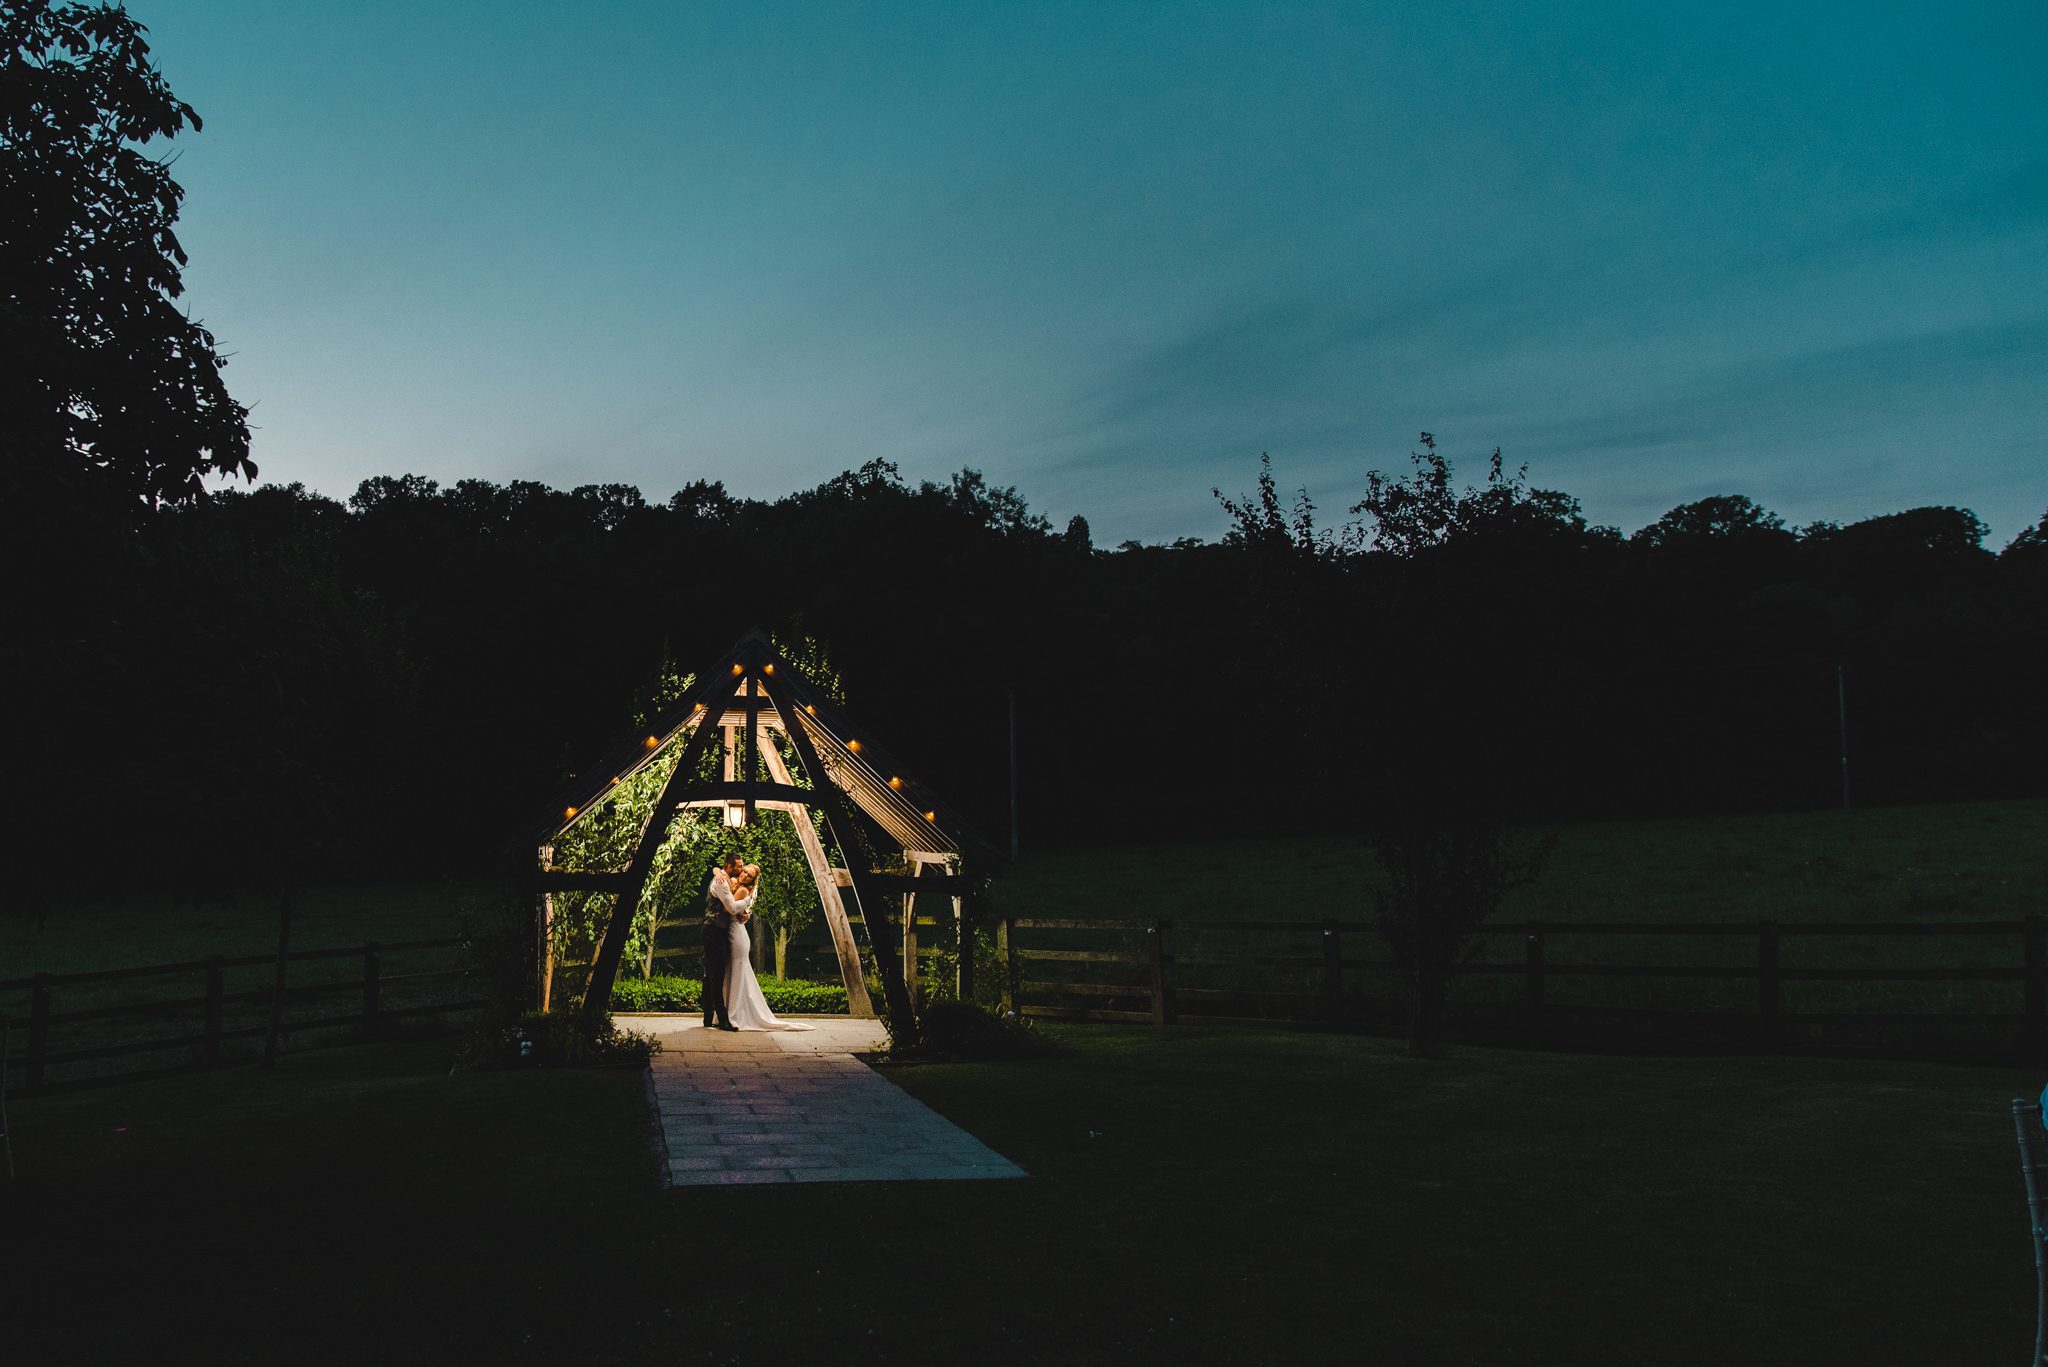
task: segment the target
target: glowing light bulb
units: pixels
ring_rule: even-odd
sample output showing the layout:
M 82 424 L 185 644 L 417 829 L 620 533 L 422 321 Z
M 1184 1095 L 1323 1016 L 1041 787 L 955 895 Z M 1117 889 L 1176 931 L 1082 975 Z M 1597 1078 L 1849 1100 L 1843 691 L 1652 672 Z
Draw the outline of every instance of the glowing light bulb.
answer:
M 742 675 L 744 671 L 742 664 L 733 664 L 731 671 L 732 675 L 736 677 Z
M 902 785 L 902 779 L 898 776 L 892 776 L 888 782 L 890 789 L 900 789 Z
M 935 822 L 936 818 L 935 811 L 929 811 L 924 812 L 924 819 L 930 822 Z
M 861 748 L 860 742 L 856 739 L 851 739 L 847 741 L 847 747 L 851 752 L 858 753 Z
M 763 672 L 768 675 L 773 675 L 775 671 L 774 663 L 768 663 L 763 666 Z
M 650 735 L 644 739 L 644 745 L 646 749 L 651 750 L 658 748 L 660 742 L 657 737 Z
M 564 820 L 572 819 L 577 815 L 578 809 L 572 805 L 564 809 Z

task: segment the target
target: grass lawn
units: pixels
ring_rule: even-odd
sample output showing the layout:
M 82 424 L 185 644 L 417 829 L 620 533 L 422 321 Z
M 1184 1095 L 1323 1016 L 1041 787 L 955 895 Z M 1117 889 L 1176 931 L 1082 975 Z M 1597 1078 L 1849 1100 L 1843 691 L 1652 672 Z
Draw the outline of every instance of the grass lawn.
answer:
M 1500 920 L 1875 920 L 2006 919 L 2048 912 L 2048 800 L 1825 812 L 1599 822 L 1529 829 L 1521 835 L 1557 841 L 1547 865 L 1536 882 L 1509 895 Z M 1378 875 L 1370 850 L 1361 839 L 1321 838 L 1124 847 L 1027 855 L 996 884 L 996 903 L 1003 914 L 1025 917 L 1085 916 L 1310 920 L 1368 920 Z
M 1551 964 L 1755 967 L 1758 951 L 1752 926 L 1760 919 L 1819 922 L 2012 920 L 2048 912 L 2048 802 L 2032 801 L 1827 812 L 1586 823 L 1519 833 L 1556 842 L 1538 880 L 1510 894 L 1494 922 L 1725 923 L 1746 928 L 1740 936 L 1600 936 L 1551 932 L 1546 947 Z M 1000 914 L 1018 916 L 1370 922 L 1380 872 L 1361 839 L 1321 838 L 1110 848 L 1029 856 L 1000 878 L 993 897 Z M 1789 937 L 1781 950 L 1785 968 L 2019 968 L 2024 958 L 2020 934 L 1995 936 Z M 2018 982 L 1838 982 L 1787 983 L 1785 1010 L 1818 1013 L 1975 1013 L 2018 1016 L 2023 990 Z M 1548 986 L 1554 1004 L 1753 1011 L 1754 982 L 1557 975 Z M 1316 955 L 1317 933 L 1180 930 L 1167 935 L 1168 949 Z M 1181 980 L 1197 986 L 1315 990 L 1317 972 L 1179 970 Z M 1033 947 L 1138 951 L 1139 936 L 1032 931 L 1023 942 Z M 1523 988 L 1518 976 L 1472 977 L 1458 982 L 1459 1000 L 1515 1000 Z M 1476 958 L 1519 964 L 1525 949 L 1519 934 L 1482 936 Z M 1346 982 L 1371 996 L 1399 996 L 1400 985 L 1392 976 L 1357 969 Z M 1379 944 L 1368 936 L 1352 956 L 1380 957 Z
M 0 916 L 0 979 L 192 960 L 218 955 L 228 958 L 276 952 L 279 908 L 274 896 L 240 893 L 197 902 L 148 896 L 56 906 L 41 926 L 29 919 Z M 455 936 L 465 916 L 486 904 L 498 891 L 486 884 L 438 883 L 307 888 L 293 910 L 293 949 L 335 948 Z
M 2022 1360 L 2032 1336 L 2033 1273 L 2006 1099 L 2039 1089 L 2039 1077 L 1990 1069 L 1785 1058 L 1620 1059 L 1465 1049 L 1443 1063 L 1412 1062 L 1387 1040 L 1277 1032 L 1071 1027 L 1050 1030 L 1071 1052 L 1032 1063 L 892 1067 L 890 1076 L 1032 1171 L 1027 1181 L 656 1191 L 638 1072 L 448 1074 L 449 1041 L 421 1040 L 289 1057 L 271 1074 L 245 1070 L 14 1102 L 18 1181 L 0 1190 L 10 1361 L 725 1363 L 1155 1363 L 1988 1364 Z

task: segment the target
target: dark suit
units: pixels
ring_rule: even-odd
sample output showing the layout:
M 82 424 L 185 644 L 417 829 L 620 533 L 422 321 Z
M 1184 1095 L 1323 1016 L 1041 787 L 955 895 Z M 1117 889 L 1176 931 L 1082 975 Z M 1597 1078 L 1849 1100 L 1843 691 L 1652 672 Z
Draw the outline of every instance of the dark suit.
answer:
M 703 957 L 704 961 L 702 999 L 705 1024 L 730 1025 L 725 997 L 725 983 L 730 961 L 730 931 L 734 919 L 731 911 L 717 893 L 716 878 L 708 891 L 703 921 Z

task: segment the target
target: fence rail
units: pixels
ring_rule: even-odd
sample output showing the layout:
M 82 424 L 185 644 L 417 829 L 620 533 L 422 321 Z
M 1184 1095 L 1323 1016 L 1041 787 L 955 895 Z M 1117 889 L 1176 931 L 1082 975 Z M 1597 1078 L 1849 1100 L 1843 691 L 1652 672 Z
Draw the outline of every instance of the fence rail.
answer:
M 0 994 L 28 993 L 27 1027 L 21 1048 L 8 1057 L 8 1088 L 28 1093 L 142 1078 L 251 1061 L 256 1055 L 230 1056 L 227 1043 L 271 1036 L 269 1009 L 279 994 L 273 986 L 228 991 L 229 970 L 277 967 L 276 954 L 211 958 L 109 970 L 38 975 L 0 981 Z M 383 971 L 389 955 L 455 950 L 462 941 L 449 937 L 290 952 L 287 965 L 360 958 L 360 977 L 285 985 L 281 996 L 285 1005 L 353 995 L 352 1009 L 310 1017 L 284 1015 L 276 1028 L 281 1047 L 286 1036 L 343 1029 L 373 1032 L 412 1017 L 473 1010 L 486 1004 L 482 998 L 459 994 L 468 972 L 450 967 L 394 974 Z M 178 986 L 193 975 L 204 975 L 202 992 L 56 1010 L 60 988 L 72 991 L 159 978 Z M 52 1078 L 52 1069 L 136 1056 L 157 1058 L 153 1065 L 126 1069 L 98 1068 L 69 1077 Z M 61 1028 L 100 1026 L 60 1048 L 52 1040 Z M 171 1033 L 130 1033 L 118 1027 L 139 1027 L 158 1021 L 173 1023 Z M 233 1008 L 263 1008 L 261 1022 L 241 1023 L 254 1013 Z
M 1580 1041 L 1621 1021 L 1650 1037 L 1688 1035 L 1696 1041 L 1775 1049 L 1845 1038 L 1974 1032 L 1980 1051 L 2048 1062 L 2048 916 L 2009 920 L 1954 922 L 1528 922 L 1485 925 L 1474 934 L 1480 952 L 1453 966 L 1453 980 L 1519 980 L 1520 992 L 1486 1001 L 1451 1001 L 1465 1012 L 1470 1037 L 1533 1042 Z M 998 953 L 1005 965 L 1004 1007 L 1034 1017 L 1120 1021 L 1236 1020 L 1357 1027 L 1399 1024 L 1407 1004 L 1397 991 L 1374 992 L 1361 980 L 1376 974 L 1386 989 L 1400 972 L 1372 923 L 1329 921 L 1007 919 L 997 926 Z M 1786 1007 L 1784 988 L 1791 984 L 2021 984 L 2016 1011 L 1801 1011 Z M 1790 940 L 1866 957 L 1893 937 L 1945 937 L 1988 944 L 1993 962 L 1787 964 L 1784 951 Z M 1753 984 L 1747 1000 L 1707 1011 L 1663 1002 L 1599 1000 L 1599 983 L 1624 979 Z M 1723 947 L 1715 962 L 1602 962 L 1587 946 L 1623 939 L 1707 939 Z M 1587 981 L 1578 1001 L 1560 1001 L 1554 979 Z M 1565 940 L 1580 944 L 1583 961 L 1556 961 L 1552 953 Z M 1257 936 L 1257 945 L 1219 946 L 1229 936 Z

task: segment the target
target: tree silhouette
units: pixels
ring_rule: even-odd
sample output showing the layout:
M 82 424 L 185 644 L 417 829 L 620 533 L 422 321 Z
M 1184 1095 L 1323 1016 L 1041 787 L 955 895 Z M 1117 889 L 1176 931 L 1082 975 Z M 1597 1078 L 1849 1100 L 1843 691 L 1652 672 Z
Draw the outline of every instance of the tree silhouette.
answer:
M 0 9 L 0 405 L 13 429 L 10 475 L 30 493 L 92 481 L 134 506 L 196 498 L 208 471 L 254 476 L 246 409 L 227 394 L 213 335 L 176 306 L 186 255 L 172 228 L 184 196 L 164 160 L 143 149 L 201 122 L 152 66 L 144 27 L 116 6 L 15 0 Z

